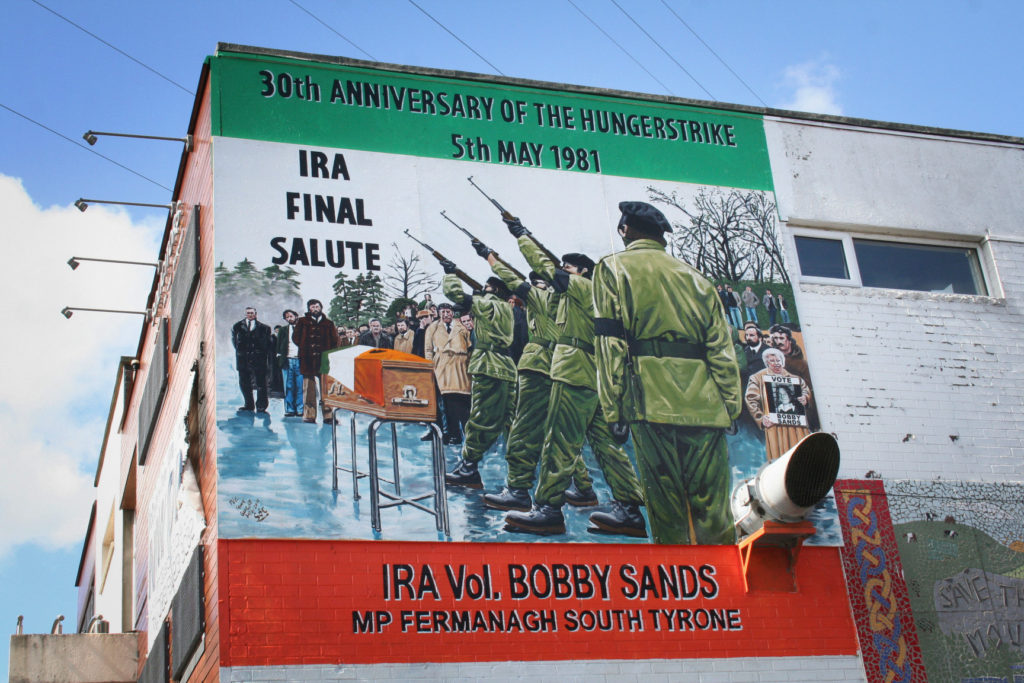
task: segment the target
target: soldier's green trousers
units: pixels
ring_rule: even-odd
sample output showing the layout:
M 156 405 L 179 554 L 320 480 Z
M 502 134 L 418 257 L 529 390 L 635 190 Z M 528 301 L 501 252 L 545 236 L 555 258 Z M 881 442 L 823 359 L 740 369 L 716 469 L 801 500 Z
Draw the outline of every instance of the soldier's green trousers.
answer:
M 570 385 L 556 380 L 552 382 L 543 448 L 541 453 L 539 482 L 534 498 L 537 503 L 561 506 L 575 470 L 575 462 L 582 448 L 584 437 L 588 441 L 615 499 L 624 503 L 643 504 L 643 498 L 638 479 L 626 452 L 614 442 L 599 405 L 597 392 L 592 389 Z
M 735 543 L 735 535 L 729 505 L 731 480 L 724 429 L 691 427 L 640 422 L 631 425 L 638 470 L 643 483 L 649 523 L 654 544 L 691 544 L 710 545 Z
M 465 429 L 465 436 L 462 453 L 462 458 L 470 462 L 479 462 L 487 451 L 503 433 L 507 433 L 512 414 L 514 385 L 512 381 L 501 380 L 485 375 L 472 375 L 470 414 Z
M 545 436 L 545 427 L 552 382 L 548 376 L 532 371 L 520 371 L 517 378 L 516 412 L 509 434 L 506 452 L 508 468 L 507 484 L 510 488 L 531 489 L 535 484 L 537 464 L 540 458 Z M 580 453 L 575 461 L 573 478 L 579 491 L 592 490 L 592 480 Z

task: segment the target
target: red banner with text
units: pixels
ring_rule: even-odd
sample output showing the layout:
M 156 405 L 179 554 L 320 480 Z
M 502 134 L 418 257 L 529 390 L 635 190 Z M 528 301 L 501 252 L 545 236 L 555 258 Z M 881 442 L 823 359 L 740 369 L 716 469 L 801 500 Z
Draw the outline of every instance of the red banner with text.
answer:
M 418 543 L 297 540 L 220 540 L 219 545 L 223 666 L 243 666 L 338 663 L 685 658 L 854 655 L 858 648 L 838 548 L 803 548 L 795 566 L 797 591 L 745 591 L 738 549 L 734 546 L 678 546 Z M 749 571 L 787 571 L 784 565 L 754 563 Z

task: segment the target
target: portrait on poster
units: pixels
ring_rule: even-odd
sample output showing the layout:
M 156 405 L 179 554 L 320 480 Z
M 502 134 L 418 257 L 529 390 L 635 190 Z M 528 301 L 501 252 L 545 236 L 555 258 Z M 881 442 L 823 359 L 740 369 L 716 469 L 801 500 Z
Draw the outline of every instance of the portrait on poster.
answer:
M 807 427 L 806 407 L 799 401 L 803 393 L 802 381 L 799 377 L 791 376 L 767 375 L 765 380 L 768 408 L 768 415 L 771 421 L 781 426 L 792 426 Z

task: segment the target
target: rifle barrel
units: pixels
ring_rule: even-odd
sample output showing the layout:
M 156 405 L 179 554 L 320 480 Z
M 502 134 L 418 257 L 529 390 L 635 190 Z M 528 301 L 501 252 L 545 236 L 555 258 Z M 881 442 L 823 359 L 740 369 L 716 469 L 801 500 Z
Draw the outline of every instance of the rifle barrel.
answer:
M 506 267 L 510 270 L 521 280 L 528 281 L 527 276 L 521 272 L 512 265 L 502 257 L 496 252 L 492 252 L 492 254 L 496 260 L 500 262 Z
M 441 252 L 431 247 L 421 240 L 411 235 L 407 228 L 404 232 L 409 238 L 416 242 L 429 251 L 439 262 L 449 260 Z M 482 290 L 483 286 L 476 280 L 460 269 L 456 268 L 454 274 L 461 280 L 475 290 Z
M 498 201 L 491 197 L 476 184 L 473 180 L 473 176 L 469 176 L 467 179 L 474 188 L 475 188 L 497 208 L 503 217 L 511 219 L 515 217 L 501 205 Z
M 494 257 L 513 272 L 517 277 L 525 281 L 528 278 L 521 272 L 492 249 L 491 252 Z M 480 240 L 467 229 L 457 223 L 449 217 L 447 216 L 445 211 L 440 211 L 441 215 L 453 225 L 466 235 L 472 240 L 480 241 L 482 245 L 484 243 Z
M 479 192 L 492 202 L 493 205 L 498 208 L 504 218 L 512 220 L 516 218 L 499 203 L 480 188 L 473 180 L 473 176 L 469 176 L 467 179 Z M 561 260 L 539 241 L 536 237 L 531 235 L 531 238 L 544 253 L 551 260 L 557 265 L 561 266 Z
M 440 213 L 445 219 L 462 232 L 472 239 L 478 239 L 465 228 L 457 223 L 449 217 L 447 216 L 446 211 L 441 211 Z
M 555 263 L 556 267 L 561 267 L 562 261 L 531 233 L 529 236 L 531 240 L 535 243 L 548 258 Z

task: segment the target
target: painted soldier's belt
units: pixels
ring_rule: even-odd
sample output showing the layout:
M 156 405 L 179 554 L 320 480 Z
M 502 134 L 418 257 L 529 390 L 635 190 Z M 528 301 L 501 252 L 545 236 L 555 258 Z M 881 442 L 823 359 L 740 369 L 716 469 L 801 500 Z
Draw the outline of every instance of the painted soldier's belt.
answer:
M 603 318 L 599 317 L 595 319 L 595 336 L 611 336 L 626 339 L 626 331 L 622 321 L 614 318 Z
M 592 354 L 595 352 L 595 348 L 593 344 L 581 339 L 569 336 L 560 336 L 556 342 L 560 345 L 566 345 L 578 348 L 588 353 Z
M 474 346 L 474 351 L 491 351 L 501 355 L 510 356 L 510 350 L 506 347 L 494 344 L 478 343 Z
M 699 360 L 705 358 L 706 352 L 704 347 L 694 343 L 682 341 L 664 341 L 656 339 L 647 339 L 643 340 L 628 340 L 629 352 L 631 356 L 642 356 L 683 358 Z

